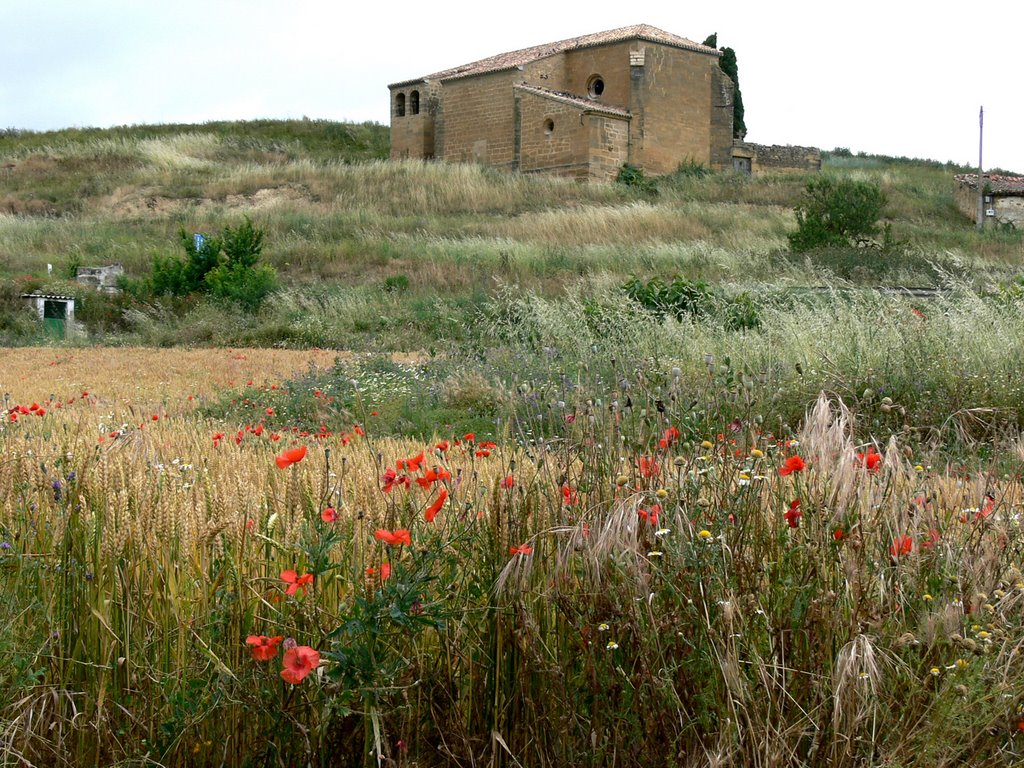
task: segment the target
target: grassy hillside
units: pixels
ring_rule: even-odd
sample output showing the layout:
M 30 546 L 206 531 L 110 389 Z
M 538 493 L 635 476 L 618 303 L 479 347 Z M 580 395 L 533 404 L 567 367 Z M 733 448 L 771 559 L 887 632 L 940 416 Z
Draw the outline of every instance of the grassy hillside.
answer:
M 1023 246 L 1018 232 L 977 232 L 953 204 L 952 165 L 881 157 L 826 156 L 824 173 L 878 183 L 889 198 L 885 216 L 900 247 L 893 253 L 843 247 L 800 256 L 788 253 L 786 236 L 795 226 L 793 211 L 808 179 L 799 175 L 749 177 L 679 173 L 658 179 L 651 190 L 511 175 L 476 166 L 386 161 L 387 128 L 375 124 L 349 125 L 319 121 L 261 122 L 0 134 L 0 287 L 3 335 L 10 343 L 31 340 L 37 327 L 17 311 L 16 294 L 28 287 L 78 293 L 89 339 L 154 344 L 192 343 L 316 345 L 363 349 L 427 350 L 449 342 L 491 343 L 477 334 L 503 286 L 514 286 L 519 295 L 560 302 L 567 296 L 616 297 L 619 286 L 631 278 L 704 281 L 725 297 L 744 295 L 763 309 L 801 303 L 807 286 L 937 286 L 954 279 L 983 294 L 1010 283 L 1018 274 Z M 77 266 L 121 262 L 136 281 L 149 275 L 154 259 L 182 255 L 178 231 L 212 233 L 245 217 L 266 232 L 265 259 L 277 269 L 284 290 L 254 318 L 202 299 L 142 301 L 136 295 L 104 300 L 64 282 Z

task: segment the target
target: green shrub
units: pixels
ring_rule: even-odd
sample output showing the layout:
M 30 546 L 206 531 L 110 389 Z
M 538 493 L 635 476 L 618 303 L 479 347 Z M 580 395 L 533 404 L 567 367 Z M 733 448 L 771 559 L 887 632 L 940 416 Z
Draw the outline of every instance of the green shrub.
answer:
M 798 228 L 796 232 L 789 234 L 790 247 L 795 252 L 804 252 L 818 247 L 856 245 L 867 245 L 879 232 L 878 221 L 886 204 L 886 197 L 877 184 L 849 179 L 835 179 L 826 175 L 810 180 L 805 189 L 802 200 L 795 210 Z
M 652 195 L 657 194 L 657 188 L 653 180 L 646 177 L 643 168 L 626 163 L 622 167 L 619 172 L 616 179 L 616 183 L 642 193 Z
M 623 285 L 623 289 L 630 298 L 660 318 L 670 315 L 678 319 L 688 316 L 695 318 L 708 317 L 712 312 L 716 299 L 713 289 L 702 281 L 692 281 L 679 276 L 667 283 L 659 278 L 652 278 L 645 283 L 637 278 L 632 279 Z
M 197 293 L 206 293 L 212 296 L 236 302 L 248 311 L 255 311 L 277 286 L 276 272 L 272 266 L 258 264 L 263 247 L 264 233 L 257 229 L 247 217 L 238 227 L 225 226 L 219 237 L 207 237 L 197 245 L 194 237 L 183 228 L 179 234 L 186 255 L 184 260 L 176 257 L 155 257 L 149 287 L 155 295 L 184 296 Z

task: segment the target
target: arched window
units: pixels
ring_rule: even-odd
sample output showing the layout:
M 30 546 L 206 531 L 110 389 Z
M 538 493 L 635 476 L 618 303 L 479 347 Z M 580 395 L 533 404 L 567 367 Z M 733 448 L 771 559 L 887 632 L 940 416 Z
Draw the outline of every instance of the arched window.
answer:
M 398 93 L 396 97 L 395 108 L 395 117 L 404 117 L 406 113 L 406 98 L 404 93 Z
M 416 89 L 410 93 L 410 103 L 409 101 L 410 113 L 411 115 L 415 115 L 419 114 L 419 93 Z

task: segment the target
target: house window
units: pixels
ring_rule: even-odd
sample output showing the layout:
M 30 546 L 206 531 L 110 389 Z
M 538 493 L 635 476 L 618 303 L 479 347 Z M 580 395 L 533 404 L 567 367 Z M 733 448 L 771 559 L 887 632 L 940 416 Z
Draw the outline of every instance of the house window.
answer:
M 410 114 L 415 115 L 419 114 L 419 92 L 415 90 L 411 92 L 409 102 Z
M 549 118 L 550 119 L 545 120 L 544 127 L 544 131 L 545 135 L 550 136 L 553 134 L 554 128 L 554 124 L 553 120 Z
M 605 85 L 603 78 L 599 75 L 594 74 L 589 78 L 587 85 L 587 91 L 591 99 L 599 100 L 603 93 Z
M 406 98 L 404 93 L 398 93 L 396 97 L 395 108 L 395 117 L 404 117 L 406 109 Z

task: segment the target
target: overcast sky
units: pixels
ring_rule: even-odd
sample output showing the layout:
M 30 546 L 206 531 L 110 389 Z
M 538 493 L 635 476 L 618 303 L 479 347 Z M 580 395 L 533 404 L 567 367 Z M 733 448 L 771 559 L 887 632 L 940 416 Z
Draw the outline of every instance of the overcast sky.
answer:
M 719 44 L 736 50 L 750 142 L 819 146 L 977 164 L 979 106 L 985 107 L 985 165 L 1024 172 L 1024 68 L 1017 48 L 1024 18 L 1024 0 L 991 0 L 976 4 L 937 0 L 821 0 L 701 2 L 655 0 L 647 3 L 520 0 L 514 3 L 444 0 L 430 2 L 305 0 L 0 0 L 0 127 L 31 129 L 264 118 L 300 118 L 389 122 L 388 85 L 506 51 L 643 22 L 699 42 L 717 31 Z

